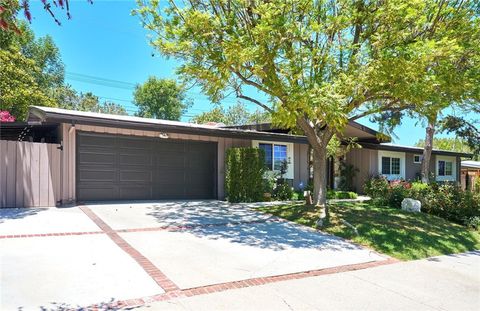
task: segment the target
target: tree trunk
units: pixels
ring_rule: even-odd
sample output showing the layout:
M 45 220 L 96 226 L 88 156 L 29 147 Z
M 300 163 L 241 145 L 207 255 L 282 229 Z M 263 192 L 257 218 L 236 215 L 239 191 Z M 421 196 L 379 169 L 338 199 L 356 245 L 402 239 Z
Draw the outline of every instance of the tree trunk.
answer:
M 423 157 L 421 163 L 421 179 L 422 183 L 429 183 L 430 179 L 430 163 L 433 146 L 433 140 L 435 132 L 436 116 L 428 119 L 428 125 L 426 129 L 425 143 L 423 151 Z
M 326 126 L 321 128 L 317 128 L 304 119 L 298 120 L 298 124 L 305 133 L 313 151 L 313 185 L 314 183 L 313 192 L 313 204 L 320 208 L 320 215 L 317 226 L 322 227 L 327 219 L 328 213 L 326 198 L 327 190 L 327 145 L 333 135 L 333 131 Z
M 313 156 L 313 173 L 314 181 L 313 198 L 313 202 L 316 206 L 325 207 L 326 205 L 327 180 L 327 154 L 326 149 L 319 148 L 319 150 L 314 149 Z

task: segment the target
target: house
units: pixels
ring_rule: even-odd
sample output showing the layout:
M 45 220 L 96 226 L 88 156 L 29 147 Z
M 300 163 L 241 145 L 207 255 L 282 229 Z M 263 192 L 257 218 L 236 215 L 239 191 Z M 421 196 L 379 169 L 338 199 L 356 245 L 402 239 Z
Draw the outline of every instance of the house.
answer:
M 224 199 L 225 152 L 228 148 L 253 146 L 264 149 L 266 153 L 266 165 L 274 171 L 284 159 L 289 162 L 286 177 L 293 187 L 297 188 L 308 183 L 310 176 L 307 137 L 289 134 L 286 130 L 274 128 L 269 124 L 229 127 L 222 124 L 201 125 L 181 122 L 66 110 L 55 108 L 32 106 L 29 111 L 26 123 L 0 123 L 0 207 L 59 205 L 74 202 L 116 200 L 203 199 Z M 355 137 L 364 148 L 351 150 L 344 160 L 360 170 L 354 181 L 357 192 L 362 192 L 364 182 L 368 176 L 382 174 L 391 179 L 414 179 L 419 172 L 421 148 L 396 146 L 382 143 L 376 131 L 355 122 L 350 122 L 344 131 L 344 137 Z M 468 155 L 454 152 L 433 150 L 432 168 L 438 181 L 459 181 L 460 167 L 460 158 Z M 335 176 L 338 172 L 336 159 L 329 159 L 329 186 L 335 187 Z
M 466 189 L 473 190 L 476 179 L 480 179 L 480 161 L 470 161 L 466 160 L 461 162 L 461 183 L 462 189 Z

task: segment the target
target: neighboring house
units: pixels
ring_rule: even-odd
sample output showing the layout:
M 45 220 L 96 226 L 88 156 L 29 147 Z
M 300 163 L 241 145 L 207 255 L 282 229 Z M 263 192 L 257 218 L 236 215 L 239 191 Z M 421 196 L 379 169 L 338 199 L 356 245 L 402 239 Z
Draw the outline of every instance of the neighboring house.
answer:
M 461 164 L 461 183 L 462 189 L 466 189 L 473 190 L 475 180 L 480 177 L 480 161 L 462 161 Z
M 230 127 L 216 124 L 207 125 L 95 113 L 34 106 L 30 108 L 27 123 L 0 123 L 0 207 L 43 206 L 89 201 L 124 200 L 193 199 L 224 199 L 225 151 L 231 147 L 257 147 L 265 150 L 268 169 L 278 170 L 280 163 L 285 160 L 289 163 L 286 177 L 293 187 L 297 188 L 308 183 L 310 177 L 307 139 L 303 136 L 289 134 L 286 130 L 272 128 L 270 124 Z M 419 173 L 421 149 L 383 144 L 378 139 L 377 132 L 355 122 L 349 122 L 343 137 L 355 137 L 364 148 L 351 150 L 344 160 L 361 170 L 354 179 L 357 191 L 363 191 L 363 182 L 371 175 L 385 174 L 389 179 L 399 178 L 414 179 Z M 437 180 L 459 181 L 460 158 L 470 155 L 458 153 L 434 150 L 432 160 L 432 168 Z M 334 187 L 336 160 L 329 159 L 329 185 Z

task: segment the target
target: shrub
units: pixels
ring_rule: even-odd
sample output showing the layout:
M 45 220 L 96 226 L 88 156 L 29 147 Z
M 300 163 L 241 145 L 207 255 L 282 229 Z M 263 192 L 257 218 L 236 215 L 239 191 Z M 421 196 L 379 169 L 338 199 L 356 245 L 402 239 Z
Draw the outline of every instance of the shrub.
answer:
M 475 180 L 474 178 L 473 187 L 473 191 L 478 194 L 480 194 L 480 176 L 476 176 Z
M 265 157 L 263 149 L 253 148 L 231 148 L 227 150 L 226 163 L 226 185 L 227 197 L 229 202 L 257 202 L 263 200 L 264 186 L 263 177 L 265 169 L 264 159 Z
M 274 197 L 279 200 L 291 200 L 293 196 L 294 192 L 291 186 L 287 183 L 279 183 L 274 190 Z
M 343 191 L 335 191 L 331 190 L 327 192 L 327 199 L 354 199 L 358 198 L 358 196 L 355 192 Z

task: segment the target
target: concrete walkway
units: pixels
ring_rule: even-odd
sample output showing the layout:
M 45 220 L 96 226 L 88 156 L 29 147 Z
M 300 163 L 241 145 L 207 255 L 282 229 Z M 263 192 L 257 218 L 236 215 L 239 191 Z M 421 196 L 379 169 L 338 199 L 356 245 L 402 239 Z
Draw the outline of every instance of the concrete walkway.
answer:
M 361 270 L 286 281 L 251 287 L 154 303 L 146 305 L 142 309 L 149 310 L 279 310 L 419 310 L 480 310 L 480 250 L 469 253 L 437 257 L 424 260 L 405 262 Z

